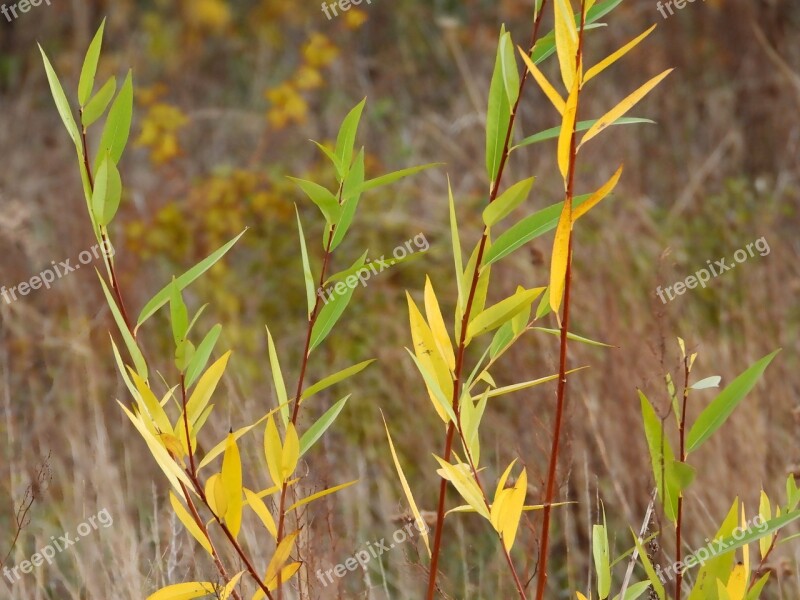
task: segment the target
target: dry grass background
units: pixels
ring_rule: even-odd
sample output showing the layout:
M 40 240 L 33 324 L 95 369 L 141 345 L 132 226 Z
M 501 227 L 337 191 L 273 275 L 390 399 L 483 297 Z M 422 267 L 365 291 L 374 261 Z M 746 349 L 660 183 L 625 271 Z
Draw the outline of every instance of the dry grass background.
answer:
M 353 310 L 313 365 L 315 378 L 367 357 L 380 359 L 356 384 L 354 399 L 332 434 L 309 458 L 318 488 L 360 476 L 361 484 L 338 494 L 316 515 L 304 557 L 313 570 L 343 561 L 370 541 L 391 535 L 403 510 L 378 412 L 384 410 L 422 506 L 433 509 L 436 489 L 429 453 L 439 451 L 441 432 L 402 347 L 409 344 L 403 290 L 420 290 L 427 271 L 453 297 L 446 215 L 446 172 L 451 174 L 464 229 L 479 234 L 484 108 L 498 24 L 505 21 L 519 42 L 528 38 L 528 2 L 373 1 L 365 25 L 352 31 L 326 20 L 317 7 L 280 9 L 287 30 L 279 48 L 250 31 L 242 17 L 222 36 L 187 37 L 177 56 L 159 59 L 146 50 L 153 35 L 144 16 L 154 12 L 181 23 L 191 4 L 71 1 L 32 12 L 10 25 L 0 20 L 0 282 L 8 287 L 91 245 L 69 144 L 50 101 L 34 40 L 58 58 L 60 75 L 74 84 L 84 48 L 101 15 L 109 15 L 108 74 L 133 66 L 138 85 L 166 82 L 170 99 L 192 119 L 181 135 L 186 155 L 173 165 L 155 167 L 144 150 L 130 151 L 122 166 L 130 195 L 122 220 L 148 222 L 166 205 L 203 197 L 204 187 L 191 187 L 221 164 L 265 172 L 278 201 L 241 219 L 254 229 L 214 284 L 227 290 L 199 289 L 193 302 L 213 301 L 205 319 L 224 321 L 236 357 L 217 409 L 230 421 L 214 423 L 214 436 L 261 415 L 272 399 L 263 324 L 274 326 L 288 371 L 299 351 L 302 292 L 293 226 L 280 215 L 300 199 L 280 184 L 281 176 L 315 168 L 307 138 L 329 138 L 347 107 L 365 95 L 370 97 L 362 135 L 375 163 L 395 167 L 441 160 L 447 167 L 415 179 L 368 203 L 356 241 L 381 253 L 422 231 L 432 245 L 426 257 L 374 279 L 354 300 Z M 688 497 L 688 544 L 699 547 L 737 494 L 754 510 L 760 486 L 779 498 L 787 472 L 799 470 L 800 190 L 800 43 L 800 11 L 793 1 L 716 0 L 690 5 L 664 22 L 651 1 L 631 0 L 611 16 L 609 28 L 590 42 L 589 55 L 602 57 L 653 22 L 661 24 L 650 41 L 587 105 L 586 114 L 597 114 L 646 76 L 673 65 L 677 73 L 636 112 L 659 124 L 619 128 L 584 156 L 581 187 L 597 186 L 622 159 L 627 169 L 615 199 L 585 222 L 576 254 L 576 332 L 618 346 L 609 350 L 572 345 L 571 363 L 592 365 L 572 381 L 561 496 L 581 502 L 557 513 L 554 582 L 586 586 L 589 531 L 601 496 L 618 538 L 640 522 L 652 487 L 635 388 L 663 400 L 662 374 L 677 367 L 675 335 L 700 352 L 698 374 L 730 377 L 779 345 L 785 350 L 721 435 L 695 456 L 701 476 Z M 165 488 L 149 455 L 113 400 L 125 396 L 108 351 L 108 330 L 114 327 L 89 268 L 13 304 L 0 303 L 0 547 L 32 473 L 48 454 L 52 479 L 32 509 L 31 520 L 9 562 L 13 565 L 105 507 L 115 520 L 15 585 L 0 585 L 0 597 L 12 599 L 142 599 L 160 583 L 192 577 L 197 568 L 191 542 L 165 508 Z M 498 466 L 519 455 L 528 467 L 534 501 L 546 467 L 554 387 L 506 397 L 491 410 L 486 447 L 496 446 Z M 262 90 L 285 76 L 309 30 L 332 36 L 340 50 L 305 124 L 277 130 L 266 121 Z M 450 526 L 442 582 L 459 598 L 505 598 L 502 566 L 486 531 L 467 517 Z M 162 282 L 206 253 L 202 218 L 190 207 L 163 235 L 192 230 L 177 257 L 151 257 L 135 243 L 117 245 L 124 286 L 140 305 Z M 351 574 L 336 590 L 308 581 L 312 598 L 416 598 L 423 578 L 415 564 L 417 549 L 412 542 L 386 555 L 367 575 Z M 671 284 L 764 235 L 772 250 L 665 306 L 655 297 L 655 286 Z M 500 384 L 556 372 L 557 338 L 542 335 L 520 345 L 495 375 Z M 510 163 L 509 181 L 538 174 L 532 202 L 537 208 L 559 200 L 553 147 L 541 145 L 520 152 Z M 503 263 L 503 286 L 542 282 L 547 274 L 548 237 Z M 772 560 L 778 576 L 769 589 L 774 598 L 798 598 L 797 551 L 787 546 Z M 543 98 L 530 87 L 518 130 L 527 134 L 556 125 Z M 537 519 L 532 517 L 519 556 L 526 577 L 534 573 Z M 166 369 L 169 357 L 155 341 L 147 344 Z M 260 3 L 231 4 L 239 16 Z

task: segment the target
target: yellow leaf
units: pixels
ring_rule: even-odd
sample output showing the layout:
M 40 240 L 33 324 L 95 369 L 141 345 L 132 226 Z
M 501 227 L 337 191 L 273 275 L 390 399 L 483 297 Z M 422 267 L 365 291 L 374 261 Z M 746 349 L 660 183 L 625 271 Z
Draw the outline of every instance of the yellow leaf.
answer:
M 437 471 L 441 477 L 450 481 L 465 501 L 479 514 L 491 522 L 491 517 L 481 492 L 469 469 L 468 465 L 462 463 L 457 465 L 454 465 L 435 455 L 434 456 L 440 464 L 442 468 Z
M 299 569 L 301 566 L 301 562 L 294 562 L 282 568 L 280 572 L 280 577 L 276 576 L 266 584 L 270 591 L 277 589 L 279 580 L 283 584 L 290 580 Z
M 497 328 L 513 318 L 517 314 L 529 307 L 534 300 L 544 292 L 544 286 L 527 290 L 523 289 L 483 311 L 475 316 L 468 325 L 466 339 L 470 340 L 482 334 Z
M 227 445 L 227 438 L 217 444 L 208 452 L 206 454 L 198 467 L 198 471 L 212 462 L 215 458 L 223 453 Z M 234 432 L 234 439 L 237 440 L 267 419 L 271 415 L 278 411 L 278 408 L 272 410 L 254 423 L 248 426 L 239 429 Z
M 216 473 L 208 478 L 205 487 L 205 493 L 206 499 L 213 513 L 221 519 L 224 519 L 227 508 L 227 499 L 221 481 L 219 473 Z
M 219 359 L 209 367 L 207 371 L 202 375 L 189 399 L 187 403 L 187 412 L 190 422 L 194 422 L 204 409 L 210 400 L 225 370 L 231 351 L 228 351 Z
M 419 361 L 437 381 L 445 398 L 453 398 L 453 380 L 446 362 L 442 357 L 431 330 L 408 292 L 407 299 L 409 309 L 410 325 L 415 355 Z M 448 421 L 447 415 L 437 402 L 434 391 L 428 388 L 430 398 L 437 412 L 444 422 Z
M 207 582 L 191 582 L 189 583 L 182 583 L 168 586 L 148 596 L 147 600 L 190 600 L 207 596 L 215 592 L 215 587 L 213 583 Z
M 586 201 L 573 210 L 572 219 L 573 223 L 611 193 L 616 186 L 621 176 L 623 170 L 623 166 L 620 166 L 619 168 L 611 178 Z
M 220 482 L 223 489 L 227 505 L 224 520 L 233 537 L 237 537 L 241 526 L 242 514 L 242 472 L 241 459 L 238 447 L 232 433 L 228 433 L 227 445 L 223 461 Z
M 567 90 L 572 90 L 576 76 L 576 60 L 578 48 L 578 34 L 573 10 L 570 0 L 555 0 L 554 4 L 555 22 L 555 32 L 556 46 L 563 82 Z
M 269 563 L 264 581 L 266 581 L 271 590 L 270 586 L 277 577 L 282 568 L 288 560 L 294 545 L 294 540 L 299 534 L 299 530 L 286 536 L 277 547 L 273 556 Z M 285 583 L 286 579 L 282 578 L 282 582 Z
M 213 550 L 210 542 L 197 523 L 175 494 L 170 490 L 170 502 L 175 513 L 186 529 L 209 554 L 213 555 Z
M 241 571 L 233 576 L 227 584 L 220 592 L 219 600 L 227 600 L 232 594 L 239 580 L 246 571 Z
M 772 517 L 772 512 L 770 500 L 764 490 L 762 490 L 760 495 L 759 510 L 759 514 L 763 522 L 769 521 Z M 764 536 L 759 541 L 759 545 L 760 555 L 762 559 L 766 556 L 769 551 L 772 544 L 772 536 Z
M 268 338 L 268 351 L 272 376 L 278 402 L 284 424 L 288 422 L 289 418 L 288 397 L 281 369 L 277 352 L 272 335 L 268 327 L 266 327 Z
M 348 487 L 358 482 L 360 480 L 354 480 L 349 482 L 337 485 L 326 489 L 311 495 L 296 502 L 286 509 L 286 514 L 297 508 L 304 505 Z
M 577 600 L 588 600 L 587 597 L 580 592 L 576 592 Z
M 616 106 L 600 118 L 587 132 L 580 143 L 579 148 L 623 116 L 634 106 L 641 100 L 667 76 L 671 73 L 673 69 L 668 69 L 650 80 L 623 100 Z
M 749 544 L 745 544 L 742 548 L 742 564 L 745 575 L 745 587 L 749 589 L 750 579 L 750 548 Z M 741 511 L 741 526 L 742 530 L 746 530 L 748 526 L 747 521 L 744 502 L 742 502 Z
M 290 422 L 287 426 L 286 437 L 283 447 L 281 466 L 282 481 L 286 481 L 291 477 L 295 470 L 300 456 L 300 447 L 298 435 L 294 424 Z
M 491 524 L 500 536 L 502 531 L 501 519 L 504 505 L 511 495 L 512 489 L 508 488 L 506 489 L 502 489 L 496 494 L 490 510 Z
M 489 398 L 498 396 L 528 388 L 557 379 L 559 374 L 554 374 L 533 380 L 510 385 L 488 391 L 487 395 Z M 567 371 L 567 374 L 569 374 L 589 367 L 584 366 Z
M 508 498 L 504 503 L 500 519 L 501 531 L 501 538 L 506 549 L 509 553 L 513 546 L 520 522 L 524 505 L 524 501 L 527 494 L 527 479 L 526 470 L 523 469 L 513 488 L 512 487 Z
M 268 532 L 272 535 L 273 539 L 277 539 L 277 528 L 273 517 L 263 501 L 256 494 L 245 487 L 244 491 L 247 502 L 250 507 L 263 523 Z
M 394 464 L 398 474 L 399 479 L 415 521 L 417 525 L 417 529 L 420 529 L 424 521 L 414 499 L 409 485 L 399 460 L 390 434 L 383 413 L 382 416 Z M 430 558 L 431 552 L 428 538 L 427 527 L 422 527 L 421 534 Z
M 585 75 L 583 81 L 584 84 L 596 76 L 614 63 L 635 47 L 655 29 L 656 25 L 654 25 L 636 38 L 613 53 L 596 65 L 588 70 Z
M 277 427 L 273 418 L 269 416 L 266 427 L 264 443 L 265 447 L 265 455 L 269 473 L 275 485 L 280 485 L 283 483 L 282 472 L 282 463 L 283 447 Z
M 139 414 L 143 416 L 145 409 L 149 417 L 155 425 L 159 433 L 167 433 L 172 432 L 172 428 L 169 419 L 160 403 L 146 382 L 133 369 L 129 368 L 129 372 L 139 394 L 139 401 L 140 410 Z
M 573 159 L 573 155 L 572 148 L 574 139 L 578 101 L 580 89 L 579 82 L 576 80 L 571 90 L 568 98 L 566 104 L 558 140 L 558 165 L 564 181 L 565 189 L 567 188 L 570 168 L 570 163 Z
M 131 421 L 145 440 L 152 455 L 174 488 L 180 493 L 183 493 L 179 481 L 184 483 L 188 489 L 192 489 L 193 485 L 186 474 L 172 458 L 164 447 L 148 430 L 140 418 L 133 415 L 123 404 L 118 402 L 121 407 Z
M 545 76 L 538 68 L 529 57 L 527 53 L 520 47 L 517 47 L 529 71 L 547 97 L 559 113 L 563 116 L 565 109 L 565 101 Z
M 452 344 L 447 331 L 438 301 L 429 277 L 426 276 L 424 299 L 426 314 L 437 348 L 451 371 L 455 371 L 455 358 Z
M 552 311 L 557 314 L 563 297 L 567 267 L 570 256 L 570 252 L 572 221 L 572 199 L 568 198 L 564 205 L 556 230 L 551 261 L 551 267 L 549 291 L 549 300 Z

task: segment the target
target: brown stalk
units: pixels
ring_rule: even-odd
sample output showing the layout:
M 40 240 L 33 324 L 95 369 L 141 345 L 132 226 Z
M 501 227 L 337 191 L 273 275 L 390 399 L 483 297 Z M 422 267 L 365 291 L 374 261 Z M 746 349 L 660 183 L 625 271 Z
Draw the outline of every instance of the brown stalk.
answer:
M 185 375 L 181 372 L 181 390 L 185 431 L 187 440 L 187 446 L 190 462 L 190 469 L 187 473 L 204 505 L 212 514 L 228 538 L 232 546 L 246 566 L 249 574 L 256 582 L 269 600 L 273 600 L 271 593 L 261 579 L 241 546 L 221 519 L 215 514 L 207 500 L 202 486 L 197 478 L 186 408 L 186 401 Z M 231 580 L 210 537 L 204 523 L 197 510 L 185 485 L 181 483 L 183 494 L 193 518 L 211 545 L 213 559 L 216 567 L 226 584 Z M 106 264 L 108 265 L 111 282 L 120 310 L 126 325 L 135 340 L 136 334 L 126 313 L 125 305 L 112 260 L 106 256 Z M 94 190 L 94 183 L 88 157 L 88 148 L 85 128 L 82 128 L 82 147 L 83 161 L 90 187 Z M 101 231 L 101 238 L 104 244 L 109 244 L 109 239 L 105 231 Z M 236 589 L 232 591 L 233 600 L 243 600 Z
M 479 246 L 476 262 L 466 306 L 461 325 L 461 331 L 454 374 L 453 411 L 460 418 L 459 401 L 464 363 L 466 331 L 468 326 L 478 282 L 480 268 L 488 239 L 488 231 L 484 230 Z M 445 497 L 448 481 L 441 479 L 437 512 L 426 599 L 433 600 L 435 591 L 442 540 L 442 532 L 445 514 Z M 511 137 L 515 120 L 528 74 L 527 69 L 523 69 L 517 99 L 512 109 L 502 155 L 495 180 L 491 182 L 489 204 L 497 198 L 501 181 L 510 152 Z M 451 421 L 447 430 L 443 458 L 446 462 L 450 460 L 456 424 Z M 543 1 L 535 20 L 530 46 L 530 54 L 537 41 L 543 13 L 547 0 Z M 508 553 L 505 552 L 521 597 L 525 598 L 524 589 L 519 580 Z
M 310 347 L 312 332 L 320 311 L 321 294 L 317 293 L 315 297 L 315 304 L 308 321 L 304 350 L 291 419 L 291 424 L 296 425 L 299 415 L 302 391 L 310 354 Z M 277 542 L 279 545 L 283 538 L 285 523 L 285 509 L 288 484 L 285 480 L 282 485 L 279 503 L 279 509 L 277 535 Z M 327 269 L 332 255 L 331 248 L 335 230 L 335 225 L 330 230 L 329 238 L 325 250 L 318 288 L 318 292 L 323 288 Z M 278 600 L 282 600 L 283 594 L 279 571 L 278 578 Z M 343 184 L 339 188 L 339 199 L 340 205 L 342 200 Z
M 560 340 L 559 376 L 557 390 L 557 402 L 543 512 L 542 536 L 540 541 L 538 575 L 536 599 L 543 600 L 547 579 L 547 569 L 549 538 L 552 507 L 555 491 L 560 441 L 566 402 L 566 386 L 568 333 L 570 312 L 571 284 L 572 277 L 571 264 L 573 249 L 573 236 L 570 228 L 565 279 L 563 317 L 561 321 Z M 576 148 L 576 132 L 573 124 L 570 146 L 570 156 L 565 205 L 571 207 L 574 194 L 574 180 L 577 155 Z M 585 22 L 585 0 L 581 1 L 581 24 L 576 61 L 576 77 L 580 77 L 580 68 L 582 64 L 583 42 Z M 578 122 L 578 114 L 580 94 L 579 88 L 576 104 L 575 124 Z
M 686 459 L 685 441 L 687 404 L 689 392 L 689 359 L 684 355 L 684 375 L 685 375 L 679 433 L 680 441 L 680 461 L 685 463 Z M 683 496 L 679 493 L 677 501 L 676 532 L 676 565 L 681 563 L 682 557 L 682 532 L 683 510 Z M 683 575 L 682 570 L 676 571 L 675 592 L 675 600 L 681 600 Z

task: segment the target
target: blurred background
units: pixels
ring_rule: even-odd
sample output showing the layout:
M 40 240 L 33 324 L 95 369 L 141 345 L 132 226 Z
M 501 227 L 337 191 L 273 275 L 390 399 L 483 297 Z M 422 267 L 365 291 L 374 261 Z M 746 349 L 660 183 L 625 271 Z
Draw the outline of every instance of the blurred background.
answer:
M 73 99 L 84 52 L 103 16 L 108 19 L 98 81 L 133 68 L 135 89 L 133 140 L 121 165 L 126 194 L 112 233 L 121 285 L 136 311 L 168 281 L 249 226 L 239 245 L 186 295 L 192 309 L 208 302 L 200 327 L 225 324 L 220 348 L 235 349 L 208 433 L 217 436 L 251 422 L 274 404 L 264 324 L 274 333 L 288 380 L 296 378 L 303 340 L 305 304 L 293 203 L 300 208 L 315 269 L 320 268 L 321 219 L 286 174 L 332 185 L 333 173 L 309 139 L 330 142 L 346 112 L 363 97 L 369 98 L 357 143 L 366 145 L 368 176 L 427 162 L 447 163 L 367 197 L 334 270 L 345 268 L 367 248 L 378 257 L 421 232 L 431 244 L 426 256 L 372 278 L 311 364 L 310 381 L 373 356 L 380 361 L 348 384 L 353 398 L 326 440 L 307 457 L 315 490 L 360 477 L 360 483 L 316 505 L 310 520 L 309 572 L 329 568 L 397 529 L 406 508 L 391 462 L 380 414 L 384 412 L 421 509 L 434 511 L 438 487 L 431 453 L 441 452 L 443 431 L 404 347 L 411 345 L 404 290 L 419 298 L 428 272 L 451 316 L 455 294 L 447 215 L 447 175 L 452 179 L 466 253 L 478 239 L 487 191 L 483 154 L 486 99 L 500 24 L 523 46 L 530 40 L 532 1 L 371 0 L 329 19 L 317 2 L 265 0 L 54 0 L 0 21 L 0 285 L 11 287 L 93 246 L 73 150 L 52 102 L 36 43 L 43 45 Z M 800 6 L 793 0 L 706 0 L 662 16 L 654 0 L 627 0 L 587 37 L 588 63 L 595 63 L 654 23 L 660 25 L 649 39 L 587 90 L 580 118 L 596 118 L 649 78 L 671 66 L 676 71 L 632 113 L 658 123 L 614 128 L 582 154 L 577 178 L 581 192 L 595 190 L 623 162 L 626 170 L 614 198 L 581 222 L 575 258 L 574 332 L 615 347 L 571 346 L 571 364 L 592 366 L 572 379 L 559 496 L 579 502 L 556 512 L 551 598 L 567 598 L 570 587 L 588 588 L 591 525 L 603 500 L 617 554 L 628 548 L 629 526 L 639 529 L 653 485 L 636 392 L 638 386 L 659 406 L 665 406 L 664 373 L 679 374 L 678 335 L 699 354 L 695 376 L 722 375 L 723 384 L 774 348 L 784 350 L 720 435 L 693 457 L 701 475 L 687 497 L 687 545 L 695 549 L 714 533 L 736 495 L 754 513 L 762 485 L 777 502 L 788 474 L 799 472 L 800 190 Z M 142 599 L 163 584 L 214 576 L 170 512 L 163 477 L 114 399 L 128 401 L 107 342 L 115 327 L 92 270 L 86 268 L 0 308 L 0 558 L 11 544 L 16 510 L 33 479 L 37 496 L 8 565 L 18 564 L 51 540 L 105 509 L 114 520 L 12 585 L 3 577 L 0 598 L 21 599 Z M 488 482 L 517 455 L 528 468 L 531 502 L 539 501 L 547 466 L 555 384 L 503 397 L 491 407 L 483 430 Z M 440 582 L 450 598 L 507 598 L 513 594 L 494 535 L 469 515 L 449 521 Z M 419 598 L 425 579 L 416 542 L 409 542 L 326 588 L 313 578 L 304 584 L 311 598 Z M 516 218 L 562 199 L 553 141 L 514 152 L 505 182 L 537 175 L 535 190 Z M 539 333 L 524 339 L 493 374 L 500 386 L 557 372 L 558 338 Z M 529 288 L 547 282 L 551 235 L 510 256 L 496 271 L 495 301 L 521 284 Z M 664 305 L 655 292 L 763 237 L 771 250 Z M 798 552 L 788 543 L 769 559 L 775 573 L 764 597 L 798 598 Z M 514 133 L 519 138 L 560 124 L 545 97 L 530 83 Z M 153 368 L 170 374 L 170 337 L 164 310 L 142 332 Z M 535 575 L 539 518 L 531 512 L 514 554 L 525 580 Z M 260 432 L 240 444 L 259 461 Z M 714 391 L 696 393 L 691 411 L 697 415 Z M 337 399 L 332 392 L 308 410 L 308 419 Z M 551 58 L 543 69 L 556 82 L 557 64 Z M 246 535 L 253 543 L 262 534 L 253 526 Z M 662 551 L 672 553 L 668 530 Z

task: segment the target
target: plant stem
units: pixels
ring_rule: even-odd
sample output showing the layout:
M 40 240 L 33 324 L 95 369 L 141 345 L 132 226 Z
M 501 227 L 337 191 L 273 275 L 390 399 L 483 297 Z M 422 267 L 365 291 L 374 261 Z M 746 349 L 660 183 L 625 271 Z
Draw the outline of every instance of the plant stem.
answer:
M 315 305 L 309 317 L 303 354 L 291 419 L 291 424 L 296 425 L 298 417 L 302 391 L 310 354 L 310 346 L 313 329 L 320 311 L 321 293 L 316 293 L 315 298 Z M 288 489 L 288 484 L 285 480 L 282 485 L 279 503 L 279 511 L 276 543 L 280 544 L 284 536 L 286 496 Z M 331 227 L 328 242 L 325 250 L 318 288 L 318 290 L 322 289 L 332 253 L 331 249 L 335 228 Z M 283 594 L 279 572 L 278 589 L 278 600 L 282 600 Z M 340 186 L 339 196 L 341 202 L 342 187 Z
M 454 374 L 453 409 L 456 416 L 460 418 L 459 402 L 466 344 L 465 340 L 480 273 L 480 268 L 488 239 L 488 232 L 485 228 L 479 246 L 479 247 L 467 302 L 461 324 L 461 331 Z M 447 481 L 442 478 L 440 485 L 437 512 L 426 599 L 433 600 L 435 591 L 442 540 L 442 535 L 445 513 L 445 500 Z M 491 183 L 489 204 L 497 198 L 501 181 L 510 152 L 510 142 L 514 124 L 528 74 L 527 69 L 523 69 L 517 99 L 511 111 L 506 137 L 497 175 Z M 446 462 L 450 460 L 456 424 L 450 421 L 447 430 L 443 458 Z M 529 53 L 533 52 L 538 35 L 546 0 L 544 0 L 539 12 L 535 18 Z M 524 592 L 509 556 L 508 560 L 522 597 L 524 599 Z
M 563 301 L 564 305 L 560 331 L 559 376 L 557 390 L 557 404 L 544 502 L 542 532 L 539 551 L 539 561 L 536 600 L 543 600 L 547 579 L 547 567 L 552 506 L 555 492 L 560 441 L 566 402 L 567 381 L 566 374 L 572 274 L 571 265 L 573 250 L 573 237 L 570 225 Z M 571 211 L 574 189 L 575 170 L 577 157 L 575 123 L 571 136 L 569 168 L 565 201 L 565 210 Z M 585 0 L 581 1 L 581 25 L 577 52 L 575 77 L 580 77 L 583 47 L 585 20 Z M 575 121 L 577 124 L 580 94 L 580 88 L 577 93 Z
M 680 461 L 685 463 L 686 459 L 685 441 L 687 404 L 689 392 L 689 359 L 684 356 L 684 384 L 679 432 L 680 442 Z M 683 510 L 683 499 L 682 494 L 678 494 L 677 505 L 676 528 L 676 558 L 675 565 L 681 563 L 682 557 L 682 532 Z M 675 592 L 675 600 L 681 600 L 682 592 L 682 581 L 683 579 L 682 570 L 676 571 Z

